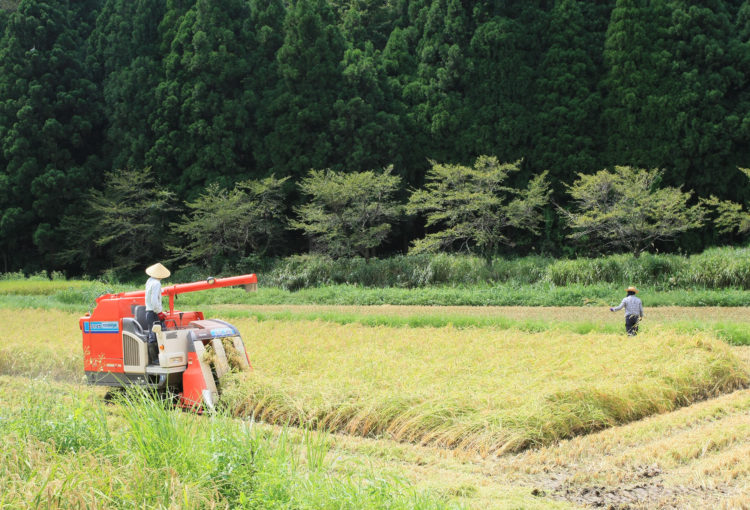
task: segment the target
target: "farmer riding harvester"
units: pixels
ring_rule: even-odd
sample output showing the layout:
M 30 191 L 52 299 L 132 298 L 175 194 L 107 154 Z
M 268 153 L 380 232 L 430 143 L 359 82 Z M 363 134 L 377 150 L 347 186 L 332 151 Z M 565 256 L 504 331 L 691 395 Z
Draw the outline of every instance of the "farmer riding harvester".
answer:
M 214 319 L 206 320 L 200 311 L 178 311 L 173 308 L 176 294 L 241 285 L 248 291 L 257 289 L 257 278 L 255 274 L 224 278 L 209 278 L 204 281 L 169 286 L 162 290 L 162 295 L 169 295 L 169 311 L 162 316 L 163 329 L 159 323 L 146 324 L 145 290 L 103 295 L 97 298 L 94 311 L 78 320 L 83 336 L 84 368 L 89 384 L 116 387 L 137 385 L 163 391 L 169 390 L 178 395 L 180 405 L 198 409 L 213 408 L 220 394 L 220 378 L 231 370 L 249 371 L 252 367 L 238 329 L 226 322 Z M 158 358 L 150 360 L 148 350 L 148 330 L 155 334 L 158 347 Z

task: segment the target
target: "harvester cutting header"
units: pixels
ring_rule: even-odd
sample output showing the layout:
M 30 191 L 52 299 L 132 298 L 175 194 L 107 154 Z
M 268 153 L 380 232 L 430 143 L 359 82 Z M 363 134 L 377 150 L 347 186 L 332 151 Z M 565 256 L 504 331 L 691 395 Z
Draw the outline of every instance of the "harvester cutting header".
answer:
M 180 405 L 194 408 L 213 407 L 220 394 L 220 378 L 232 369 L 246 371 L 252 369 L 239 330 L 229 323 L 214 319 L 206 320 L 201 311 L 179 311 L 174 308 L 175 295 L 231 286 L 244 286 L 246 291 L 257 290 L 257 278 L 255 274 L 224 278 L 209 278 L 204 281 L 169 286 L 162 289 L 161 296 L 169 296 L 169 310 L 161 315 L 161 323 L 149 324 L 146 319 L 145 290 L 103 295 L 97 298 L 94 311 L 78 320 L 83 336 L 84 368 L 89 384 L 119 387 L 134 385 L 171 391 L 178 396 Z M 155 335 L 159 353 L 150 360 L 148 348 L 149 330 Z

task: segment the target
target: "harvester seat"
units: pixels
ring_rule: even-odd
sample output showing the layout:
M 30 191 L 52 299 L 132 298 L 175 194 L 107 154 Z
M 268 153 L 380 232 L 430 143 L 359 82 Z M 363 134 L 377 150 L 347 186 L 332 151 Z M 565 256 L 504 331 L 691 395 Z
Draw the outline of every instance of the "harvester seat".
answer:
M 146 309 L 145 305 L 140 305 L 135 307 L 134 315 L 136 320 L 141 327 L 145 331 L 150 331 L 151 328 L 146 319 Z

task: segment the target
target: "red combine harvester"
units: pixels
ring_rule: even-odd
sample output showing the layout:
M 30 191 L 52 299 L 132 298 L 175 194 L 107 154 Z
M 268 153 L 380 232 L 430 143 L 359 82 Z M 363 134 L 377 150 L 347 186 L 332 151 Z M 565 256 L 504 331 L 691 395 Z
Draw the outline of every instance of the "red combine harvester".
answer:
M 103 295 L 97 298 L 94 311 L 78 320 L 83 336 L 84 368 L 89 384 L 117 387 L 136 385 L 163 391 L 169 390 L 178 395 L 180 405 L 198 409 L 213 408 L 219 397 L 219 379 L 232 369 L 248 371 L 251 367 L 244 344 L 237 328 L 226 322 L 214 319 L 205 320 L 202 312 L 193 311 L 183 312 L 174 310 L 174 301 L 177 294 L 241 285 L 247 290 L 257 290 L 257 278 L 255 274 L 224 278 L 209 278 L 204 281 L 173 285 L 162 289 L 162 295 L 169 295 L 169 310 L 164 319 L 164 329 L 158 324 L 153 325 L 158 347 L 158 360 L 149 362 L 145 301 L 145 290 Z

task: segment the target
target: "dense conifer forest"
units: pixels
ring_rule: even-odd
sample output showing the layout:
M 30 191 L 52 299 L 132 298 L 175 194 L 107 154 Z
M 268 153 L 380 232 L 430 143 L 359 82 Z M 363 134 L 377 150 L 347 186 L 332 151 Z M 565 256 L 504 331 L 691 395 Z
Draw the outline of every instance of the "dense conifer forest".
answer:
M 123 195 L 136 212 L 120 229 L 125 239 L 145 221 L 153 227 L 146 243 L 133 234 L 134 256 L 153 261 L 190 242 L 175 226 L 207 190 L 230 190 L 236 183 L 273 177 L 282 181 L 284 202 L 288 216 L 307 199 L 298 185 L 312 169 L 354 173 L 388 168 L 400 178 L 399 201 L 423 186 L 431 163 L 471 165 L 481 154 L 521 164 L 509 183 L 520 189 L 545 170 L 552 192 L 539 233 L 516 232 L 514 244 L 498 248 L 498 253 L 543 253 L 556 256 L 576 253 L 554 203 L 566 208 L 571 200 L 565 189 L 579 176 L 620 165 L 663 170 L 660 184 L 694 191 L 693 199 L 712 196 L 744 204 L 750 201 L 750 181 L 737 167 L 750 167 L 750 0 L 471 1 L 443 0 L 0 0 L 0 271 L 51 269 L 93 273 L 111 266 L 114 248 L 95 226 L 109 175 L 126 170 L 146 172 L 142 184 L 157 195 L 146 199 Z M 404 252 L 426 229 L 419 215 L 400 218 L 374 254 L 381 256 Z M 706 227 L 681 236 L 670 248 L 692 251 L 744 239 Z M 274 257 L 307 251 L 311 245 L 301 230 L 286 229 L 261 254 Z

